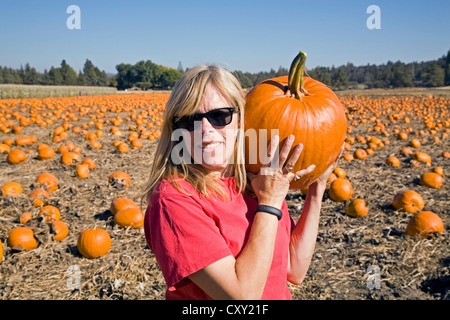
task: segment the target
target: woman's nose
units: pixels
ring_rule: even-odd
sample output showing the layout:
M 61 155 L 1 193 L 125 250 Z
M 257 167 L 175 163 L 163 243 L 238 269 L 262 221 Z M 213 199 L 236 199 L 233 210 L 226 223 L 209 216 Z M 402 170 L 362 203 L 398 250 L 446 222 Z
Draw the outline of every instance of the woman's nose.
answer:
M 202 133 L 209 131 L 209 130 L 213 129 L 213 127 L 211 123 L 210 123 L 206 117 L 202 118 Z

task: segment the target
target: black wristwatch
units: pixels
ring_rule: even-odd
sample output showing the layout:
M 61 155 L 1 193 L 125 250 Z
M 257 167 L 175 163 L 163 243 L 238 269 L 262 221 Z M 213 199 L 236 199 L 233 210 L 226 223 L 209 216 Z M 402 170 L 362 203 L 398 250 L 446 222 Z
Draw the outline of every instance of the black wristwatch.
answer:
M 274 207 L 265 205 L 258 205 L 258 206 L 255 213 L 258 212 L 265 212 L 277 216 L 277 217 L 279 221 L 282 217 L 282 211 Z

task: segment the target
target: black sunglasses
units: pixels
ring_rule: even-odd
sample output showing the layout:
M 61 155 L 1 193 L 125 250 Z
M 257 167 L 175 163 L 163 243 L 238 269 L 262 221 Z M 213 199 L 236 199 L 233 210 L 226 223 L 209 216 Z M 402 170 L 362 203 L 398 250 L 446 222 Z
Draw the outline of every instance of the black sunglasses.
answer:
M 194 127 L 195 121 L 202 121 L 203 118 L 207 118 L 211 125 L 216 126 L 225 126 L 231 123 L 234 111 L 234 108 L 218 108 L 220 109 L 215 109 L 205 113 L 197 113 L 179 118 L 175 116 L 172 120 L 172 125 L 174 129 L 185 129 L 189 131 L 193 131 Z

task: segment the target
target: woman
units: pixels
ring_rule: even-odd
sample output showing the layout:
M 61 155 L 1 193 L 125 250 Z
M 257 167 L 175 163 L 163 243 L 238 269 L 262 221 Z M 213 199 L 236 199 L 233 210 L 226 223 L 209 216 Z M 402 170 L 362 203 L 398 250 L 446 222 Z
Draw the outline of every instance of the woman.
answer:
M 316 241 L 321 204 L 328 177 L 336 165 L 332 165 L 317 181 L 310 185 L 299 221 L 295 223 L 289 215 L 285 199 L 291 181 L 309 173 L 314 169 L 314 165 L 297 172 L 291 172 L 302 150 L 302 144 L 297 145 L 289 157 L 289 152 L 294 140 L 293 136 L 288 137 L 278 154 L 279 137 L 275 136 L 269 143 L 267 156 L 270 162 L 262 168 L 258 175 L 246 173 L 244 157 L 244 96 L 238 80 L 229 72 L 215 65 L 192 68 L 177 81 L 166 106 L 160 141 L 157 148 L 144 200 L 148 201 L 144 226 L 146 239 L 156 258 L 167 284 L 166 299 L 292 299 L 286 280 L 296 285 L 301 283 L 308 269 Z

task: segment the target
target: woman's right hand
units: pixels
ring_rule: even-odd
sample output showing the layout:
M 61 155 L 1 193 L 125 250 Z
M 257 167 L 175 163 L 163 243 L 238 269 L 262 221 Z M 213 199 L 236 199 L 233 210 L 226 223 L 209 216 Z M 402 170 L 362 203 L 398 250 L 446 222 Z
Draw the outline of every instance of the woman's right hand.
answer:
M 280 209 L 288 192 L 290 184 L 294 178 L 298 179 L 310 173 L 314 170 L 315 166 L 312 165 L 307 168 L 293 173 L 292 169 L 297 161 L 303 149 L 303 144 L 297 144 L 288 160 L 289 153 L 295 138 L 293 135 L 288 136 L 279 154 L 278 159 L 276 156 L 279 143 L 279 136 L 277 135 L 271 139 L 268 149 L 267 160 L 267 164 L 261 167 L 260 172 L 256 175 L 252 173 L 248 173 L 253 189 L 258 199 L 258 204 L 272 206 Z

